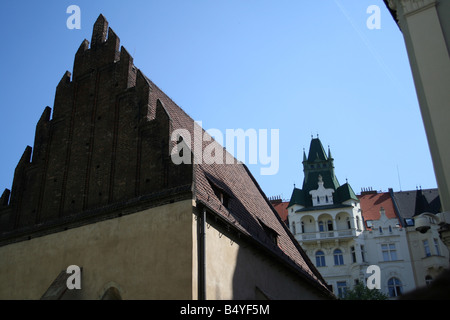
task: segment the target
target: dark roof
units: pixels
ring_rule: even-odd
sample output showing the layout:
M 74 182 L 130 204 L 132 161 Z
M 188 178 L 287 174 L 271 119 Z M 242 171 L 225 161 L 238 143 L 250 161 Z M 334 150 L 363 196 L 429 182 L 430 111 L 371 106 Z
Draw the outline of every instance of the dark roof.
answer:
M 328 158 L 326 154 L 322 144 L 319 138 L 315 138 L 311 140 L 309 152 L 308 157 L 308 162 L 313 162 L 317 160 L 321 161 L 325 161 L 329 159 Z
M 306 206 L 306 203 L 304 194 L 303 190 L 296 188 L 294 188 L 293 192 L 290 199 L 288 206 L 289 207 L 295 204 L 300 204 L 298 205 Z
M 397 11 L 393 9 L 389 6 L 389 1 L 387 0 L 383 0 L 386 6 L 392 17 L 397 24 L 398 26 Z
M 327 170 L 323 170 L 310 172 L 305 175 L 303 183 L 302 190 L 305 190 L 306 195 L 309 195 L 309 191 L 318 189 L 318 181 L 319 175 L 321 175 L 324 183 L 324 188 L 330 188 L 334 190 L 338 189 L 340 185 L 336 177 L 331 170 Z
M 319 176 L 321 176 L 325 189 L 334 189 L 333 200 L 334 205 L 341 204 L 346 201 L 352 199 L 358 201 L 356 195 L 348 182 L 342 185 L 340 185 L 334 171 L 333 159 L 329 150 L 327 155 L 319 138 L 313 138 L 311 141 L 307 159 L 304 152 L 303 169 L 304 167 L 304 177 L 302 187 L 302 189 L 294 188 L 289 204 L 289 207 L 295 204 L 301 205 L 307 208 L 312 207 L 312 200 L 309 191 L 318 189 L 318 184 Z
M 416 190 L 408 191 L 393 192 L 392 196 L 398 209 L 398 213 L 401 218 L 411 218 L 415 216 L 425 212 L 435 213 L 441 212 L 441 206 L 438 189 L 420 189 Z
M 191 139 L 191 150 L 197 150 L 201 152 L 212 143 L 218 144 L 216 148 L 224 151 L 224 164 L 209 164 L 201 163 L 194 166 L 194 195 L 196 200 L 204 205 L 243 234 L 249 236 L 278 257 L 290 264 L 303 274 L 312 280 L 322 290 L 330 294 L 325 281 L 283 222 L 271 204 L 246 166 L 234 159 L 235 163 L 229 164 L 225 161 L 226 157 L 231 155 L 213 139 L 209 141 L 203 141 L 202 145 L 194 144 L 196 139 Z M 171 130 L 186 129 L 194 138 L 194 120 L 157 87 L 150 79 L 146 78 L 153 92 L 158 98 L 171 120 Z M 215 193 L 211 182 L 226 192 L 230 198 L 228 208 L 224 206 Z M 268 227 L 278 235 L 277 245 L 273 245 L 273 241 L 267 233 L 262 231 Z
M 316 211 L 328 209 L 343 208 L 349 208 L 353 207 L 351 205 L 337 204 L 332 204 L 330 205 L 322 205 L 311 207 L 304 208 L 296 210 L 295 212 L 297 213 L 304 212 Z
M 336 190 L 337 194 L 337 202 L 343 202 L 351 199 L 359 201 L 357 200 L 359 200 L 353 190 L 349 183 L 345 183 Z

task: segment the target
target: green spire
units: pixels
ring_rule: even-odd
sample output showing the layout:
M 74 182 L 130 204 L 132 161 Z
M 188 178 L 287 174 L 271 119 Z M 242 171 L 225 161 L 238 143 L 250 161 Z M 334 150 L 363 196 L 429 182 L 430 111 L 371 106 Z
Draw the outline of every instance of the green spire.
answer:
M 319 160 L 320 161 L 324 161 L 328 160 L 328 158 L 323 147 L 321 142 L 318 137 L 311 140 L 311 142 L 307 162 L 311 162 Z
M 306 154 L 305 149 L 303 149 L 303 164 L 304 178 L 302 188 L 300 189 L 294 187 L 294 190 L 290 200 L 289 206 L 296 204 L 301 205 L 307 208 L 313 206 L 312 199 L 309 192 L 312 190 L 317 190 L 319 181 L 322 182 L 325 189 L 334 189 L 333 200 L 334 205 L 341 204 L 348 199 L 358 200 L 348 181 L 343 185 L 340 185 L 334 171 L 334 160 L 331 153 L 330 146 L 328 146 L 328 152 L 325 151 L 319 138 L 311 138 L 310 148 L 307 157 Z

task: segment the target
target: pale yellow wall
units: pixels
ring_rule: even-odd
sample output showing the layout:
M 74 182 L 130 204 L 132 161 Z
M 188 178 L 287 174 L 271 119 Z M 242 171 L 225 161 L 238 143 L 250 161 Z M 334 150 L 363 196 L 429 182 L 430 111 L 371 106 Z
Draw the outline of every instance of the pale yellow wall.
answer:
M 206 278 L 207 286 L 206 290 L 207 298 L 212 300 L 217 299 L 256 299 L 256 286 L 272 299 L 318 299 L 322 298 L 312 291 L 310 285 L 305 283 L 298 275 L 291 272 L 272 257 L 263 254 L 253 246 L 238 238 L 232 239 L 221 233 L 213 226 L 208 225 L 206 229 Z
M 39 299 L 62 270 L 73 264 L 83 267 L 82 286 L 84 299 L 98 299 L 108 287 L 108 283 L 117 285 L 123 299 L 192 299 L 192 287 L 192 204 L 191 199 L 150 209 L 118 218 L 108 220 L 6 246 L 0 247 L 0 299 Z

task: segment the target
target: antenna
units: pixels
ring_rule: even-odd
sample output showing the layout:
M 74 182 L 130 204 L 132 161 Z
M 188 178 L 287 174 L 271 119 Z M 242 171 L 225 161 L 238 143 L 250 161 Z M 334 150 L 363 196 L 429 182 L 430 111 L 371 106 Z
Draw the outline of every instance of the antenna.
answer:
M 400 177 L 398 164 L 397 166 L 397 172 L 398 174 L 399 186 L 401 192 L 402 190 Z

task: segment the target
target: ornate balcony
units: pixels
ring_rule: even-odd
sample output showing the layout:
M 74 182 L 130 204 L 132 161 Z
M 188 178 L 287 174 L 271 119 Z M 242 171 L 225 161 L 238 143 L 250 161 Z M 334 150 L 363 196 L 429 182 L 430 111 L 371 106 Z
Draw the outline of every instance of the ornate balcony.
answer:
M 346 238 L 350 239 L 351 238 L 356 237 L 356 229 L 347 229 L 343 230 L 337 230 L 320 232 L 298 233 L 294 236 L 300 242 L 304 242 L 322 240 L 347 239 Z

